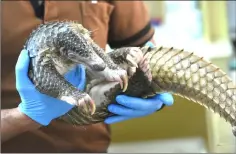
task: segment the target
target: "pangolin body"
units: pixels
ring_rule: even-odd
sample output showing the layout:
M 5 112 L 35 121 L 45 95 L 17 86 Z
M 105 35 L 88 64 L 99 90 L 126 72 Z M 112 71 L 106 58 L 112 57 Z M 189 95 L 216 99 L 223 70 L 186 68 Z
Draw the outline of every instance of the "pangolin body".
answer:
M 228 76 L 216 66 L 200 57 L 190 52 L 173 48 L 161 47 L 145 47 L 139 48 L 128 47 L 115 50 L 105 55 L 99 55 L 97 59 L 102 56 L 106 57 L 110 61 L 104 61 L 105 64 L 113 62 L 117 69 L 117 73 L 121 70 L 126 70 L 129 76 L 128 85 L 127 90 L 123 93 L 130 96 L 143 97 L 149 97 L 158 93 L 168 92 L 191 100 L 205 107 L 219 115 L 232 125 L 234 135 L 236 136 L 236 87 Z M 113 115 L 107 111 L 107 105 L 115 102 L 115 97 L 122 92 L 122 85 L 118 82 L 112 82 L 108 80 L 100 80 L 97 75 L 100 71 L 88 71 L 87 78 L 86 92 L 96 104 L 96 110 L 94 114 L 90 114 L 83 109 L 86 107 L 75 107 L 65 115 L 58 119 L 74 125 L 84 125 L 102 122 L 107 117 Z M 74 87 L 69 85 L 63 78 L 62 73 L 52 70 L 54 62 L 49 65 L 44 67 L 47 71 L 40 69 L 43 62 L 52 59 L 51 52 L 48 57 L 38 53 L 32 60 L 31 78 L 40 91 L 52 96 L 58 97 L 58 92 L 65 93 L 71 92 Z M 29 36 L 32 41 L 25 45 L 27 50 L 34 48 L 36 41 L 40 49 L 47 45 L 45 41 L 38 41 L 42 39 L 40 35 Z M 62 59 L 57 64 L 67 71 L 69 67 L 65 67 L 68 62 L 65 62 L 66 57 L 65 50 L 60 53 L 65 55 L 64 57 L 56 56 L 56 60 Z M 60 39 L 61 44 L 57 44 L 59 48 L 65 48 L 66 37 L 51 37 L 49 32 L 48 42 L 54 41 L 54 39 Z M 83 41 L 92 42 L 88 36 L 76 38 L 76 34 L 68 39 L 79 43 Z M 97 45 L 95 49 L 90 47 L 95 43 L 84 43 L 81 52 L 87 52 L 88 49 L 101 50 Z M 37 31 L 50 31 L 51 27 L 43 27 Z M 57 23 L 53 26 L 64 28 L 64 22 Z M 41 63 L 34 64 L 35 59 L 41 59 Z M 83 33 L 78 30 L 77 33 L 82 36 L 88 33 Z M 86 60 L 79 63 L 87 65 Z M 96 62 L 96 59 L 91 58 L 91 61 Z M 82 92 L 75 95 L 80 96 Z M 59 86 L 54 86 L 62 82 Z M 73 65 L 77 62 L 75 59 Z M 78 48 L 71 48 L 75 50 Z M 42 32 L 43 35 L 47 35 Z M 88 55 L 88 53 L 82 53 Z M 31 56 L 35 56 L 33 53 Z
M 69 21 L 59 22 L 48 22 L 37 27 L 30 35 L 25 44 L 24 49 L 28 50 L 31 58 L 29 76 L 32 80 L 38 90 L 43 93 L 62 100 L 74 105 L 78 105 L 82 106 L 86 113 L 90 111 L 93 115 L 96 106 L 95 106 L 94 102 L 88 94 L 78 89 L 64 79 L 63 75 L 76 65 L 79 64 L 83 64 L 87 67 L 88 73 L 96 73 L 92 75 L 101 80 L 114 81 L 119 81 L 125 90 L 127 86 L 127 73 L 112 61 L 109 56 L 105 55 L 104 51 L 95 44 L 90 37 L 90 32 L 81 25 L 74 22 Z

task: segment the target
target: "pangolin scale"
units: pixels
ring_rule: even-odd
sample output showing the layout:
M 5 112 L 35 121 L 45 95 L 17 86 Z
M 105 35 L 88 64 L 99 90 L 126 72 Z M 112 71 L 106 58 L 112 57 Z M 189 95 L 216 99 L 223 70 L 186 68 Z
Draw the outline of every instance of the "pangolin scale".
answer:
M 89 31 L 79 24 L 74 22 L 66 21 L 60 22 L 56 21 L 40 25 L 29 37 L 25 45 L 25 49 L 29 51 L 31 59 L 31 64 L 29 72 L 29 76 L 39 91 L 46 94 L 66 101 L 75 105 L 77 100 L 82 106 L 77 106 L 63 116 L 57 119 L 75 125 L 86 125 L 96 123 L 103 122 L 105 118 L 112 115 L 107 109 L 108 105 L 115 102 L 115 97 L 122 93 L 130 96 L 143 97 L 150 97 L 159 93 L 168 92 L 183 97 L 201 105 L 219 115 L 232 125 L 234 135 L 236 136 L 236 87 L 226 73 L 210 62 L 194 54 L 194 53 L 178 49 L 165 47 L 143 47 L 139 48 L 133 47 L 128 47 L 120 48 L 106 54 L 103 50 L 94 43 L 90 37 Z M 76 64 L 85 64 L 87 72 L 86 91 L 79 90 L 64 79 L 62 76 Z M 92 114 L 87 111 L 92 111 Z

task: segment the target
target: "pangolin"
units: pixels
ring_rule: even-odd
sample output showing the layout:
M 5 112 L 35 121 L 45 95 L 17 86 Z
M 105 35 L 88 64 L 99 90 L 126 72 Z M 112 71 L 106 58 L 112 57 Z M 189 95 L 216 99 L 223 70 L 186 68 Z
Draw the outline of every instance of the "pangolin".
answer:
M 210 62 L 205 59 L 185 50 L 168 47 L 157 46 L 153 47 L 126 47 L 115 49 L 111 52 L 107 53 L 94 42 L 90 36 L 90 32 L 80 24 L 72 21 L 52 21 L 40 25 L 33 31 L 26 42 L 24 48 L 29 51 L 31 62 L 29 70 L 29 76 L 32 81 L 40 92 L 65 101 L 76 106 L 66 114 L 57 119 L 73 125 L 86 125 L 103 122 L 105 118 L 113 115 L 107 110 L 107 106 L 112 103 L 116 103 L 115 98 L 117 95 L 122 93 L 131 96 L 147 98 L 159 93 L 168 92 L 183 97 L 201 105 L 219 115 L 228 122 L 232 127 L 233 133 L 236 137 L 236 87 L 226 73 Z M 78 89 L 64 79 L 63 75 L 77 64 L 83 64 L 86 68 L 86 90 L 82 91 Z

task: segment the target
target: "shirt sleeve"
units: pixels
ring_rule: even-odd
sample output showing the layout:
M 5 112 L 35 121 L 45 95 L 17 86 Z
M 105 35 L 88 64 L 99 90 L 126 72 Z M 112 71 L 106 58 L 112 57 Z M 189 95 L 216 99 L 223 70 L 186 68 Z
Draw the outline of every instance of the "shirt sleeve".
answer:
M 150 21 L 150 17 L 146 6 L 143 1 L 111 1 L 113 2 L 109 2 L 114 5 L 114 9 L 111 15 L 109 26 L 108 40 L 108 44 L 109 44 L 111 48 L 116 48 L 128 46 L 142 46 L 152 38 L 154 34 L 154 29 L 151 25 Z

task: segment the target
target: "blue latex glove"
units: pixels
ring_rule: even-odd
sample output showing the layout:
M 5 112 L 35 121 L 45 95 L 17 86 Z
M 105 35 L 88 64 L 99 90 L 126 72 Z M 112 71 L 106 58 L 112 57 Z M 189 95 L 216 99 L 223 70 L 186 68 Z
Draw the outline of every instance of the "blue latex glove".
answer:
M 18 105 L 19 110 L 35 121 L 42 125 L 47 125 L 54 119 L 59 117 L 63 115 L 73 108 L 74 106 L 58 99 L 56 99 L 47 95 L 43 94 L 36 90 L 36 88 L 28 77 L 28 73 L 29 59 L 28 52 L 24 49 L 20 54 L 15 68 L 16 78 L 16 87 L 19 93 L 22 102 Z M 76 67 L 71 71 L 65 75 L 65 78 L 75 86 L 82 90 L 84 88 L 85 84 L 85 70 L 82 65 Z
M 145 46 L 154 47 L 154 44 L 153 43 L 149 41 L 149 42 L 146 43 Z
M 173 104 L 173 98 L 171 94 L 167 93 L 162 93 L 164 94 L 160 94 L 153 96 L 155 97 L 145 99 L 133 97 L 131 97 L 124 95 L 118 95 L 116 98 L 116 102 L 119 104 L 112 104 L 108 106 L 108 110 L 115 115 L 107 118 L 105 119 L 105 123 L 110 124 L 111 124 L 135 118 L 146 116 L 151 114 L 159 110 L 164 106 L 169 106 Z M 149 42 L 145 44 L 151 47 L 155 46 L 150 42 Z
M 167 93 L 162 93 L 164 94 L 158 94 L 153 97 L 145 99 L 141 98 L 132 97 L 124 95 L 118 95 L 116 98 L 116 102 L 119 104 L 112 104 L 108 106 L 108 110 L 115 115 L 107 118 L 105 119 L 105 123 L 110 124 L 111 124 L 135 118 L 146 116 L 151 114 L 162 108 L 163 105 L 171 106 L 173 103 L 173 98 L 171 94 Z

